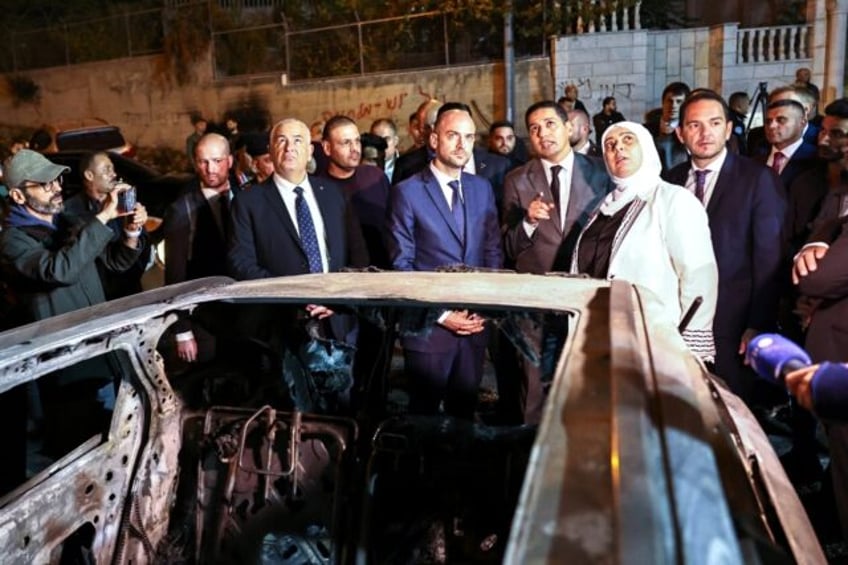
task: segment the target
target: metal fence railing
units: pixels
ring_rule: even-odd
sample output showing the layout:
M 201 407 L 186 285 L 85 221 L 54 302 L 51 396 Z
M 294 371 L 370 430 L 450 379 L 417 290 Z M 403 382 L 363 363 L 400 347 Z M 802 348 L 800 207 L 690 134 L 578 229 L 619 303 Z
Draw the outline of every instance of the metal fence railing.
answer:
M 12 72 L 56 66 L 64 66 L 102 60 L 145 55 L 162 51 L 163 41 L 163 21 L 161 8 L 136 12 L 119 14 L 85 21 L 64 24 L 60 26 L 22 31 L 9 31 L 6 35 L 6 47 L 0 55 L 0 72 Z
M 0 51 L 0 72 L 7 73 L 166 52 L 166 35 L 171 32 L 170 43 L 182 41 L 185 30 L 211 38 L 215 76 L 220 79 L 248 75 L 286 73 L 290 80 L 304 80 L 501 59 L 503 52 L 503 29 L 499 16 L 477 21 L 468 15 L 461 16 L 434 11 L 387 18 L 339 23 L 345 17 L 334 18 L 336 25 L 306 28 L 302 22 L 287 21 L 273 0 L 166 0 L 164 7 L 29 30 L 4 29 L 8 48 Z M 516 15 L 516 56 L 544 54 L 547 48 L 544 10 L 531 11 L 529 15 Z M 354 12 L 348 18 L 359 20 Z

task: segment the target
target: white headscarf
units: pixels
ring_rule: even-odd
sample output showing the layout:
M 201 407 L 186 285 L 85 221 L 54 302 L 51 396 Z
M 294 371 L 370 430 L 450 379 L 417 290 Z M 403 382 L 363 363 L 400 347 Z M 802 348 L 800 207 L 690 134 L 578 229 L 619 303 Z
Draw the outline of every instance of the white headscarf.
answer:
M 639 143 L 642 155 L 642 162 L 638 170 L 630 176 L 622 178 L 614 175 L 607 164 L 607 170 L 616 187 L 612 192 L 607 195 L 600 207 L 599 212 L 610 217 L 627 205 L 638 196 L 646 194 L 656 187 L 661 180 L 660 176 L 662 168 L 652 135 L 645 127 L 637 123 L 624 121 L 613 124 L 606 129 L 602 137 L 601 150 L 606 164 L 604 144 L 608 136 L 613 129 L 620 128 L 627 130 L 635 135 Z

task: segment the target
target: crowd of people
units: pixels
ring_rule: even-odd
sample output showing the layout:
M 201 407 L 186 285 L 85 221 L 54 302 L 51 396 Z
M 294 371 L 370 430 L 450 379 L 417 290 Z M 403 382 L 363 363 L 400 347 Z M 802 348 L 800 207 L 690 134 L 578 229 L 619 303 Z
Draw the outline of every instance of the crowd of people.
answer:
M 848 98 L 833 101 L 819 114 L 817 89 L 809 83 L 809 73 L 799 72 L 796 82 L 768 92 L 762 127 L 748 131 L 748 96 L 740 92 L 725 98 L 713 91 L 674 81 L 663 90 L 660 106 L 640 122 L 624 119 L 611 96 L 592 117 L 572 84 L 560 100 L 537 101 L 525 111 L 526 144 L 509 121 L 493 121 L 487 132 L 487 149 L 477 144 L 479 119 L 465 103 L 427 100 L 409 117 L 410 148 L 401 152 L 397 124 L 381 117 L 363 134 L 352 119 L 340 115 L 310 125 L 294 117 L 279 120 L 269 132 L 241 132 L 235 119 L 227 122 L 227 135 L 206 132 L 206 122 L 198 118 L 185 144 L 197 177 L 168 208 L 163 223 L 166 285 L 219 274 L 245 280 L 372 266 L 399 271 L 431 271 L 446 265 L 513 270 L 522 273 L 572 272 L 602 279 L 621 278 L 645 287 L 658 297 L 663 318 L 681 327 L 684 343 L 735 393 L 756 410 L 774 404 L 775 391 L 759 383 L 743 360 L 749 340 L 760 332 L 778 331 L 806 345 L 815 362 L 848 362 L 848 261 L 841 255 L 848 239 Z M 9 206 L 0 237 L 0 270 L 17 303 L 7 325 L 30 322 L 134 292 L 150 254 L 144 205 L 119 212 L 119 195 L 128 188 L 117 182 L 108 154 L 96 152 L 82 164 L 85 192 L 63 203 L 60 184 L 65 170 L 37 152 L 22 148 L 6 165 Z M 494 340 L 487 319 L 467 310 L 446 310 L 427 322 L 428 331 L 399 335 L 411 389 L 411 412 L 473 418 L 487 347 L 496 355 L 500 418 L 508 424 L 538 424 L 557 356 L 568 330 L 566 320 L 551 314 L 528 318 L 526 332 L 538 363 Z M 816 454 L 814 404 L 807 398 L 793 406 L 793 450 L 785 465 L 795 478 L 822 472 Z M 210 358 L 215 323 L 198 315 L 178 320 L 168 337 L 175 358 L 190 364 Z M 326 322 L 328 334 L 345 341 L 372 335 L 354 319 L 321 305 L 310 305 L 298 315 Z M 848 429 L 830 422 L 835 477 L 848 479 Z M 250 321 L 256 329 L 273 324 L 268 312 L 255 312 Z M 839 506 L 848 525 L 848 497 Z

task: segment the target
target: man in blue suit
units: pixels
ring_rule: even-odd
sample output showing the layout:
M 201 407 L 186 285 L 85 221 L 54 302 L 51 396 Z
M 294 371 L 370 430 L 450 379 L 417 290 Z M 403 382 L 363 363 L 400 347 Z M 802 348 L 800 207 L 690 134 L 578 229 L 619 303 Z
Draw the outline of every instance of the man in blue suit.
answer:
M 743 355 L 751 338 L 761 332 L 773 330 L 775 326 L 785 245 L 784 227 L 787 210 L 785 190 L 772 170 L 747 158 L 728 152 L 726 143 L 732 133 L 733 124 L 727 104 L 716 92 L 700 90 L 687 98 L 681 108 L 677 134 L 691 155 L 690 161 L 673 168 L 666 176 L 666 180 L 690 189 L 703 201 L 708 214 L 712 241 L 719 272 L 718 304 L 714 320 L 714 333 L 716 344 L 715 373 L 726 381 L 732 390 L 745 400 L 750 401 L 755 376 L 743 365 Z
M 476 267 L 500 268 L 503 260 L 498 219 L 493 192 L 488 180 L 462 172 L 471 156 L 475 139 L 475 126 L 470 114 L 459 105 L 447 104 L 440 111 L 429 140 L 436 156 L 426 168 L 392 188 L 389 209 L 389 255 L 395 269 L 406 271 L 432 271 L 442 266 L 460 264 Z M 401 337 L 405 358 L 405 369 L 411 383 L 411 413 L 435 414 L 443 400 L 447 414 L 470 418 L 474 412 L 487 341 L 485 319 L 466 310 L 443 312 L 432 326 Z

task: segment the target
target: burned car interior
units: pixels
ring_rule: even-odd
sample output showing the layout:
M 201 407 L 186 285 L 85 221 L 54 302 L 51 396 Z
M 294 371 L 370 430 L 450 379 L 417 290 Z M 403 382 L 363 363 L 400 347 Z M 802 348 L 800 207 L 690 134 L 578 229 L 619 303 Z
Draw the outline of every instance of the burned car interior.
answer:
M 342 273 L 239 282 L 218 277 L 162 288 L 0 334 L 0 394 L 30 404 L 26 480 L 0 495 L 0 551 L 11 563 L 508 563 L 825 562 L 812 528 L 768 441 L 745 406 L 688 353 L 675 329 L 653 322 L 651 298 L 627 283 L 496 273 Z M 493 333 L 533 364 L 541 362 L 524 327 L 555 317 L 568 323 L 568 335 L 559 352 L 542 422 L 537 426 L 500 424 L 491 398 L 482 393 L 476 420 L 410 414 L 398 334 L 426 332 L 444 308 L 471 309 L 488 319 Z M 98 362 L 109 367 L 103 412 L 39 414 L 31 390 L 49 394 L 54 380 Z M 172 350 L 176 326 L 191 319 L 203 354 L 196 364 L 181 363 Z M 309 304 L 327 305 L 335 314 L 321 324 L 303 314 Z M 64 432 L 63 449 L 51 448 L 51 433 L 32 431 L 33 422 Z M 488 356 L 488 374 L 504 359 Z

